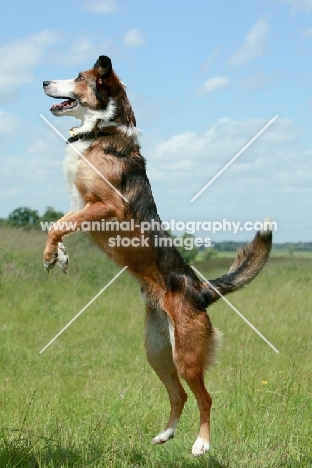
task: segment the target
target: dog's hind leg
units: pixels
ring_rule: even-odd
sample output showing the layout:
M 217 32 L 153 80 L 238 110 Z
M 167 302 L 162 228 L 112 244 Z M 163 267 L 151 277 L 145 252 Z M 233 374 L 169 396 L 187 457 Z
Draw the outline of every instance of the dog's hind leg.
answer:
M 155 309 L 147 305 L 146 311 L 146 315 L 145 334 L 146 332 L 145 344 L 147 359 L 150 364 L 166 388 L 169 396 L 171 408 L 169 419 L 164 431 L 158 434 L 153 440 L 153 444 L 161 444 L 174 437 L 177 425 L 185 403 L 187 399 L 187 395 L 179 379 L 176 368 L 173 361 L 172 352 L 172 348 L 170 340 L 169 319 L 166 313 L 160 310 Z
M 203 371 L 195 377 L 184 377 L 188 385 L 195 396 L 199 408 L 200 414 L 200 429 L 199 434 L 192 448 L 192 456 L 198 456 L 202 455 L 208 451 L 210 447 L 210 411 L 212 403 L 212 399 L 207 390 L 204 383 Z
M 180 301 L 170 300 L 166 304 L 166 310 L 171 317 L 174 336 L 173 359 L 179 375 L 184 379 L 195 396 L 198 406 L 200 414 L 200 428 L 198 437 L 193 446 L 192 451 L 193 456 L 198 456 L 203 454 L 209 450 L 210 446 L 210 411 L 212 404 L 212 400 L 205 386 L 204 379 L 204 372 L 206 368 L 212 360 L 212 352 L 218 338 L 218 332 L 212 328 L 209 318 L 205 311 L 195 310 L 191 308 L 186 304 L 182 305 L 184 301 Z

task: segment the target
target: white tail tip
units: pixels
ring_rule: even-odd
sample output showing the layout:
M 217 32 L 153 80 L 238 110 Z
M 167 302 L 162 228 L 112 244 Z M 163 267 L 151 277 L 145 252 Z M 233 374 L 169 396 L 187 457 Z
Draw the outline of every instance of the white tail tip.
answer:
M 265 236 L 271 233 L 273 229 L 272 228 L 272 220 L 270 216 L 267 216 L 265 220 L 263 221 L 263 225 L 261 231 L 260 229 L 260 234 Z

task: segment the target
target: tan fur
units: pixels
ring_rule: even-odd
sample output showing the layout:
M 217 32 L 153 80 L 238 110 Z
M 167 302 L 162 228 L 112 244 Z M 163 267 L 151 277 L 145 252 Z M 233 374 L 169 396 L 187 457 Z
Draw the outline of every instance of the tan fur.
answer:
M 165 430 L 153 439 L 154 443 L 163 443 L 174 436 L 175 429 L 187 398 L 186 393 L 179 379 L 179 375 L 183 377 L 196 398 L 200 414 L 200 425 L 199 436 L 193 447 L 193 456 L 201 455 L 209 449 L 210 433 L 210 411 L 212 400 L 204 385 L 204 371 L 212 363 L 222 335 L 213 328 L 200 296 L 205 293 L 208 305 L 219 298 L 215 291 L 198 279 L 193 271 L 181 258 L 175 248 L 167 251 L 177 268 L 176 272 L 170 271 L 170 263 L 167 269 L 162 252 L 151 245 L 147 247 L 110 247 L 108 241 L 112 233 L 108 231 L 92 231 L 91 235 L 94 241 L 119 265 L 127 268 L 140 282 L 142 294 L 146 301 L 145 343 L 147 359 L 167 389 L 171 406 L 170 414 Z M 127 180 L 132 181 L 133 173 L 142 175 L 146 187 L 150 190 L 136 139 L 117 125 L 135 127 L 135 119 L 123 85 L 112 70 L 110 74 L 97 63 L 93 69 L 81 73 L 75 81 L 74 95 L 92 110 L 101 109 L 99 101 L 93 91 L 95 85 L 104 99 L 112 97 L 118 111 L 113 125 L 106 124 L 107 136 L 96 138 L 82 154 L 117 190 L 121 190 L 128 162 L 132 163 L 132 172 L 126 173 Z M 80 159 L 77 165 L 74 183 L 84 206 L 76 212 L 72 211 L 60 220 L 77 224 L 73 231 L 79 230 L 84 221 L 114 220 L 129 221 L 132 217 L 139 223 L 140 213 L 133 204 L 127 202 L 102 179 L 84 160 Z M 268 258 L 270 247 L 267 233 L 257 234 L 252 244 L 240 251 L 228 274 L 211 282 L 224 295 L 243 286 L 257 275 Z M 66 228 L 49 231 L 43 259 L 48 271 L 57 261 L 58 244 L 69 232 Z M 138 185 L 129 184 L 126 194 L 129 200 L 135 200 L 140 204 L 137 194 L 143 196 Z M 140 237 L 140 229 L 119 234 L 129 238 Z M 157 214 L 150 191 L 150 211 Z M 46 88 L 55 89 L 57 82 L 45 82 Z M 102 127 L 99 120 L 92 130 L 96 132 Z M 105 57 L 100 57 L 99 63 L 108 63 Z M 176 274 L 170 284 L 171 272 Z

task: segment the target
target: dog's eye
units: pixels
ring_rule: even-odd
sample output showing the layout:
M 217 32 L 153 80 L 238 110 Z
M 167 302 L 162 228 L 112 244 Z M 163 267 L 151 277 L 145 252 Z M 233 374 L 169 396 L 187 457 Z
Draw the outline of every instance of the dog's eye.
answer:
M 82 75 L 80 73 L 77 78 L 74 80 L 76 81 L 80 82 L 78 81 L 83 81 L 84 79 Z

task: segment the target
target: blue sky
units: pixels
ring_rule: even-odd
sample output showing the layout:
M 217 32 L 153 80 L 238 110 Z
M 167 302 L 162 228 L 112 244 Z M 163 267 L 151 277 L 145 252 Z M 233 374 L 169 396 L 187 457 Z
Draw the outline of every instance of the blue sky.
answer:
M 311 201 L 312 193 L 312 0 L 272 0 L 208 2 L 204 0 L 159 2 L 147 0 L 87 0 L 43 2 L 11 0 L 2 7 L 0 23 L 0 154 L 1 160 L 0 183 L 0 217 L 5 217 L 18 206 L 28 206 L 42 213 L 48 205 L 65 212 L 71 207 L 62 166 L 64 143 L 39 116 L 44 115 L 66 136 L 76 120 L 66 117 L 58 120 L 48 112 L 52 102 L 42 92 L 42 80 L 74 78 L 80 70 L 91 68 L 99 55 L 109 55 L 117 73 L 126 84 L 142 136 L 140 140 L 159 213 L 163 220 L 200 221 L 208 220 L 261 221 L 269 214 L 279 225 L 274 239 L 278 242 L 312 241 Z M 194 202 L 189 200 L 276 115 L 278 119 Z M 223 232 L 211 239 L 249 240 L 253 234 Z

